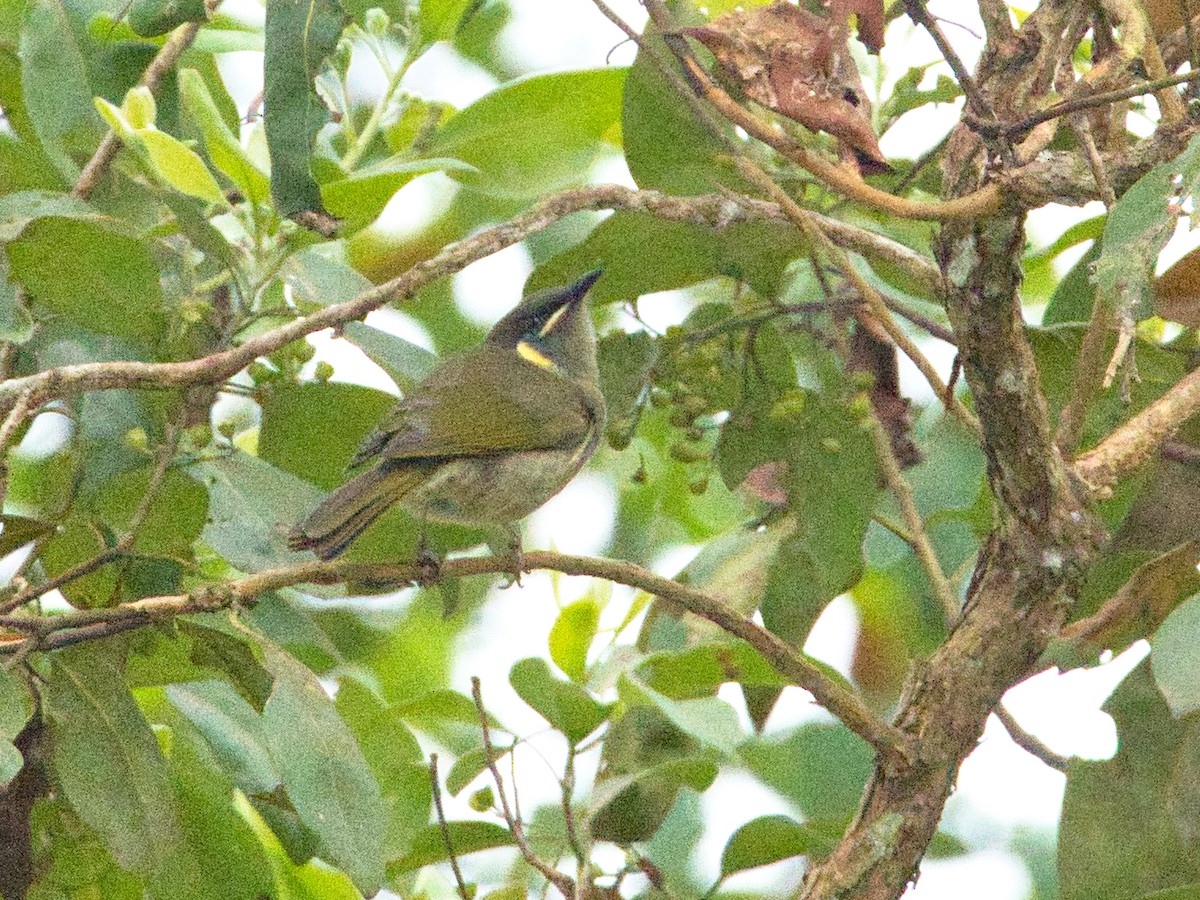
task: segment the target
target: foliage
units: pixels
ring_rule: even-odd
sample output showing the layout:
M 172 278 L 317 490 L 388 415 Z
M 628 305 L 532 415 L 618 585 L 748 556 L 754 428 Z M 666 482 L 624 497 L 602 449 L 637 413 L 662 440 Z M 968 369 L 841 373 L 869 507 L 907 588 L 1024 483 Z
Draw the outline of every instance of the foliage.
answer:
M 402 896 L 526 896 L 586 879 L 601 896 L 737 897 L 742 872 L 775 865 L 789 883 L 840 847 L 869 779 L 909 761 L 885 721 L 906 703 L 1007 534 L 1004 440 L 983 395 L 939 384 L 901 397 L 895 334 L 955 336 L 938 285 L 974 285 L 970 253 L 934 246 L 930 228 L 871 207 L 871 190 L 923 203 L 942 190 L 940 165 L 883 157 L 875 138 L 924 105 L 956 102 L 966 86 L 931 62 L 880 58 L 884 3 L 834 4 L 870 35 L 871 55 L 815 13 L 802 13 L 806 59 L 778 104 L 754 48 L 790 59 L 765 2 L 668 5 L 756 115 L 853 174 L 854 202 L 787 156 L 684 100 L 672 55 L 684 38 L 649 25 L 633 66 L 517 73 L 503 46 L 506 0 L 268 1 L 261 26 L 192 1 L 23 0 L 0 13 L 0 371 L 4 585 L 0 600 L 0 830 L 0 894 L 11 897 L 356 898 L 388 889 Z M 450 556 L 483 543 L 478 529 L 424 525 L 392 511 L 350 548 L 347 568 L 317 569 L 287 546 L 287 530 L 344 478 L 347 460 L 394 400 L 319 359 L 307 335 L 331 325 L 406 392 L 430 372 L 438 356 L 362 315 L 392 303 L 445 354 L 482 340 L 481 327 L 453 303 L 446 276 L 519 239 L 535 263 L 528 290 L 564 283 L 601 264 L 593 299 L 608 427 L 592 468 L 616 502 L 609 557 L 627 568 L 540 553 L 548 568 L 603 575 L 641 589 L 628 601 L 597 585 L 562 607 L 537 657 L 512 660 L 508 685 L 556 739 L 557 798 L 518 807 L 532 736 L 508 730 L 483 702 L 496 685 L 454 690 L 461 635 L 479 624 L 489 601 L 487 574 L 513 565 L 458 557 L 414 587 L 423 542 Z M 1190 897 L 1198 890 L 1197 635 L 1196 427 L 1180 419 L 1174 459 L 1111 486 L 1078 480 L 1109 535 L 1069 566 L 1048 551 L 1035 566 L 1060 578 L 1073 618 L 1040 663 L 1082 667 L 1148 637 L 1152 656 L 1109 701 L 1122 743 L 1113 760 L 1071 764 L 1057 848 L 1063 897 Z M 1154 263 L 1196 188 L 1200 143 L 1190 119 L 1123 177 L 1113 208 L 1023 258 L 1030 325 L 1009 335 L 1029 349 L 1049 428 L 1075 414 L 1078 444 L 1091 451 L 1190 377 L 1197 342 L 1181 268 L 1155 299 Z M 714 882 L 689 863 L 704 831 L 696 798 L 730 772 L 754 779 L 790 810 L 730 824 Z M 504 83 L 460 110 L 413 95 L 404 78 L 450 46 Z M 815 622 L 839 595 L 851 598 L 859 616 L 849 680 L 802 652 Z M 264 103 L 244 119 L 217 61 L 244 49 L 265 52 Z M 384 210 L 415 179 L 453 194 L 443 211 L 397 237 Z M 776 726 L 771 714 L 787 685 L 804 684 L 842 721 Z M 622 159 L 641 191 L 636 202 L 587 198 L 595 164 Z M 765 204 L 752 168 L 828 219 L 810 221 Z M 917 854 L 961 856 L 975 845 L 936 829 L 941 797 Z M 684 312 L 659 333 L 638 316 L 678 289 Z M 1063 126 L 1052 149 L 1090 173 L 1075 131 Z M 670 551 L 697 551 L 670 583 L 651 574 Z M 1052 258 L 1088 240 L 1088 256 L 1060 278 Z M 797 94 L 796 83 L 837 93 L 834 113 Z M 182 51 L 150 86 L 142 74 L 176 42 Z M 121 148 L 82 188 L 107 133 Z M 1036 864 L 1048 847 L 1014 838 L 1009 849 Z M 352 70 L 373 69 L 382 89 L 367 97 Z M 880 859 L 898 842 L 896 829 L 876 834 Z M 998 689 L 1037 671 L 1036 653 Z M 874 113 L 862 84 L 877 74 Z M 460 860 L 472 884 L 450 881 Z

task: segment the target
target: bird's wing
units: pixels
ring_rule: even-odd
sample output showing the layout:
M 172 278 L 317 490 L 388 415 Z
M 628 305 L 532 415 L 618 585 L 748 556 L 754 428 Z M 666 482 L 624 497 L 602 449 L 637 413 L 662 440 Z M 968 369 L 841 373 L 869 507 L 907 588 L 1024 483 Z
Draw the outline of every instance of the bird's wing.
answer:
M 356 465 L 378 454 L 387 459 L 416 461 L 428 459 L 574 447 L 584 442 L 599 423 L 595 404 L 582 387 L 567 378 L 512 358 L 511 351 L 484 347 L 445 362 L 409 396 L 396 406 L 364 443 L 352 463 Z M 518 383 L 497 391 L 496 368 L 518 379 Z M 488 353 L 503 354 L 492 364 L 487 358 Z

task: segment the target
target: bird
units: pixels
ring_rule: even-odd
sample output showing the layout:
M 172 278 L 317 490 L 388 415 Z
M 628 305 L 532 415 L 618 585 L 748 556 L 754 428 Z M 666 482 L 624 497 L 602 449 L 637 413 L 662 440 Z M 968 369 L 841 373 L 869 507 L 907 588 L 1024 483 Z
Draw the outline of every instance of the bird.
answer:
M 595 334 L 587 306 L 588 293 L 603 272 L 596 268 L 569 285 L 540 290 L 525 297 L 489 331 L 481 344 L 446 358 L 387 414 L 362 443 L 347 468 L 375 463 L 329 494 L 288 536 L 292 550 L 310 550 L 325 561 L 337 557 L 387 509 L 399 504 L 425 522 L 501 527 L 508 532 L 518 559 L 521 548 L 515 524 L 545 503 L 573 478 L 595 451 L 604 429 L 606 407 L 600 388 Z

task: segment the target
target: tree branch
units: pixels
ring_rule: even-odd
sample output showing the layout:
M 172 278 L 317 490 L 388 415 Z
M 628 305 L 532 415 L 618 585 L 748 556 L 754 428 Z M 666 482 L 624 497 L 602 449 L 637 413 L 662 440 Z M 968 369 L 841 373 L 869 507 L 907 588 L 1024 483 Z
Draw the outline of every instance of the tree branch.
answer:
M 910 753 L 906 740 L 876 715 L 853 689 L 835 678 L 792 645 L 708 595 L 629 562 L 535 551 L 522 554 L 522 571 L 546 569 L 569 575 L 593 577 L 637 588 L 670 601 L 752 645 L 787 681 L 809 691 L 815 699 L 894 764 L 901 763 Z M 78 642 L 70 639 L 74 633 L 87 628 L 88 639 L 104 636 L 106 627 L 119 632 L 190 613 L 219 610 L 237 604 L 251 604 L 263 593 L 304 583 L 333 584 L 350 581 L 390 584 L 427 583 L 428 569 L 417 562 L 406 564 L 370 564 L 335 561 L 309 562 L 269 570 L 186 594 L 145 598 L 114 607 L 50 616 L 0 616 L 0 627 L 26 632 L 24 640 L 0 640 L 0 656 L 17 652 L 26 641 L 35 641 L 38 650 L 48 650 Z M 513 559 L 507 555 L 444 560 L 437 577 L 446 578 L 513 573 Z
M 238 347 L 186 362 L 152 363 L 125 361 L 68 365 L 0 383 L 0 413 L 7 414 L 22 395 L 28 395 L 28 404 L 39 405 L 51 398 L 81 391 L 137 388 L 160 389 L 198 383 L 220 383 L 233 375 L 257 358 L 311 333 L 358 319 L 377 308 L 409 298 L 427 284 L 539 232 L 560 219 L 577 212 L 613 209 L 646 212 L 668 220 L 694 223 L 719 230 L 742 221 L 788 221 L 776 205 L 749 200 L 735 202 L 725 196 L 673 197 L 654 191 L 637 191 L 614 184 L 569 190 L 547 198 L 511 220 L 454 243 L 395 278 L 366 291 L 350 301 L 325 308 L 250 339 Z M 899 243 L 860 228 L 823 218 L 833 240 L 868 257 L 878 256 L 898 266 L 936 297 L 942 290 L 942 277 L 930 262 Z

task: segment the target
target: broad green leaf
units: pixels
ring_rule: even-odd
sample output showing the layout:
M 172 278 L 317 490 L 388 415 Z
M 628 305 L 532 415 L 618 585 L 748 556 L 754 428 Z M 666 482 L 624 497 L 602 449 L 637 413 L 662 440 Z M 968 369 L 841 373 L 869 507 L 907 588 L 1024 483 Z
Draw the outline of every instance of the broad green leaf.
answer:
M 1160 251 L 1174 232 L 1178 214 L 1171 205 L 1192 195 L 1200 184 L 1200 137 L 1193 137 L 1185 150 L 1171 161 L 1158 164 L 1134 183 L 1119 199 L 1107 216 L 1100 255 L 1095 264 L 1093 278 L 1101 299 L 1113 310 L 1127 310 L 1139 320 L 1151 314 L 1153 298 L 1152 282 L 1155 262 Z
M 33 710 L 32 698 L 28 690 L 15 674 L 4 667 L 0 667 L 0 789 L 1 791 L 20 770 L 24 762 L 22 755 L 12 743 L 25 726 Z
M 246 794 L 271 793 L 280 783 L 280 777 L 268 750 L 262 721 L 257 713 L 234 689 L 228 682 L 212 680 L 168 685 L 166 695 L 173 705 L 204 737 L 223 770 Z
M 422 0 L 419 6 L 418 26 L 422 45 L 431 44 L 440 40 L 452 40 L 457 33 L 482 6 L 481 0 Z
M 225 197 L 217 183 L 199 156 L 183 143 L 165 132 L 152 128 L 138 130 L 138 137 L 146 148 L 153 169 L 166 183 L 180 192 L 213 203 L 226 205 Z
M 344 873 L 310 860 L 300 866 L 292 861 L 280 840 L 259 812 L 241 795 L 234 800 L 236 810 L 248 823 L 264 849 L 274 880 L 276 890 L 281 900 L 362 900 L 363 896 Z
M 722 853 L 721 866 L 722 877 L 797 856 L 826 852 L 832 848 L 827 836 L 814 832 L 812 828 L 784 815 L 769 815 L 757 818 L 738 828 L 728 840 Z
M 597 350 L 601 389 L 605 399 L 609 424 L 609 439 L 619 450 L 622 442 L 631 439 L 636 426 L 635 411 L 647 387 L 651 372 L 659 354 L 659 348 L 654 339 L 646 332 L 627 333 L 615 331 L 605 335 L 599 340 Z
M 68 4 L 62 0 L 29 0 L 21 39 L 21 80 L 27 112 L 44 150 L 59 172 L 69 182 L 73 184 L 81 170 L 72 157 L 75 152 L 87 152 L 102 133 L 102 125 L 92 105 L 93 91 L 87 80 L 88 67 L 75 30 Z
M 158 268 L 147 244 L 88 221 L 55 217 L 41 218 L 29 224 L 18 239 L 7 246 L 11 278 L 22 285 L 39 305 L 92 331 L 122 337 L 152 345 L 162 336 L 166 323 Z
M 253 572 L 279 565 L 294 563 L 296 557 L 286 546 L 286 534 L 289 528 L 316 505 L 323 493 L 311 484 L 260 459 L 236 451 L 227 456 L 198 463 L 191 469 L 194 476 L 207 487 L 209 495 L 209 518 L 201 537 L 232 565 L 244 572 Z
M 146 894 L 142 879 L 118 865 L 104 845 L 99 835 L 78 817 L 61 797 L 53 799 L 42 798 L 34 806 L 28 819 L 35 856 L 36 878 L 25 900 L 61 900 L 77 897 L 93 897 L 105 900 L 145 900 Z
M 510 672 L 509 681 L 520 697 L 574 744 L 579 743 L 603 723 L 609 709 L 594 699 L 585 689 L 572 682 L 563 682 L 553 676 L 547 663 L 539 658 L 527 658 L 516 663 Z
M 39 552 L 39 558 L 49 577 L 55 577 L 104 553 L 108 546 L 100 529 L 96 524 L 79 516 L 72 516 L 61 524 L 55 534 L 43 544 Z M 73 580 L 60 589 L 64 596 L 75 608 L 88 609 L 110 606 L 119 600 L 117 568 L 115 563 L 110 563 Z
M 1144 663 L 1127 676 L 1103 708 L 1116 722 L 1119 739 L 1118 753 L 1108 761 L 1074 761 L 1069 769 L 1058 834 L 1058 869 L 1061 900 L 1091 900 L 1098 897 L 1140 897 L 1158 890 L 1194 884 L 1200 879 L 1200 864 L 1192 851 L 1200 826 L 1200 732 L 1195 721 L 1176 721 L 1155 686 L 1148 665 Z
M 404 857 L 388 865 L 389 878 L 427 865 L 448 860 L 452 853 L 456 857 L 494 848 L 511 846 L 515 844 L 512 834 L 508 829 L 494 823 L 483 821 L 449 821 L 446 826 L 452 851 L 448 848 L 443 831 L 439 825 L 429 825 L 413 839 L 409 852 Z
M 754 648 L 740 642 L 709 643 L 678 650 L 653 653 L 642 661 L 636 669 L 640 681 L 664 696 L 677 700 L 693 699 L 712 696 L 722 684 L 733 682 L 752 687 L 779 688 L 785 684 L 784 680 Z
M 483 747 L 478 747 L 462 754 L 457 758 L 446 775 L 445 782 L 446 789 L 452 796 L 456 796 L 477 778 L 488 769 L 488 755 Z M 512 746 L 492 745 L 492 761 L 502 765 L 502 760 L 511 750 Z
M 717 764 L 708 758 L 682 757 L 657 764 L 636 773 L 598 781 L 590 805 L 594 811 L 590 817 L 593 835 L 599 839 L 624 844 L 647 840 L 655 833 L 674 804 L 679 792 L 685 787 L 700 793 L 705 792 L 715 779 L 718 771 Z
M 214 164 L 255 204 L 265 203 L 271 191 L 268 176 L 258 168 L 238 137 L 228 126 L 202 75 L 196 69 L 186 68 L 179 73 L 180 92 L 184 110 L 200 130 L 207 153 Z
M 565 283 L 580 273 L 601 263 L 606 273 L 591 291 L 595 303 L 632 300 L 643 294 L 685 287 L 719 276 L 746 280 L 759 294 L 769 297 L 780 293 L 787 264 L 805 253 L 805 243 L 793 226 L 759 222 L 739 223 L 718 229 L 686 222 L 666 221 L 652 214 L 621 211 L 602 222 L 583 243 L 556 256 L 537 269 L 527 283 L 528 291 Z
M 328 211 L 345 220 L 344 230 L 349 231 L 357 230 L 373 222 L 400 188 L 419 175 L 440 171 L 469 180 L 477 171 L 473 165 L 452 158 L 438 158 L 414 160 L 399 155 L 358 169 L 341 178 L 324 182 L 321 186 L 321 195 Z
M 746 739 L 739 724 L 737 715 L 733 707 L 723 700 L 713 697 L 684 700 L 674 700 L 623 674 L 618 684 L 618 692 L 623 701 L 629 704 L 649 704 L 659 710 L 675 727 L 704 744 L 724 754 L 733 754 Z
M 322 306 L 328 306 L 348 301 L 375 287 L 369 279 L 340 259 L 333 257 L 328 251 L 333 244 L 305 249 L 291 255 L 280 269 L 280 275 L 298 297 L 304 301 Z
M 820 724 L 802 726 L 784 738 L 758 739 L 741 747 L 740 754 L 752 773 L 766 784 L 797 803 L 808 819 L 833 822 L 846 822 L 851 817 L 861 797 L 863 787 L 873 768 L 873 755 L 868 745 L 844 727 Z
M 891 94 L 885 102 L 881 104 L 876 114 L 880 133 L 884 132 L 906 113 L 931 103 L 949 103 L 962 96 L 962 90 L 954 79 L 943 73 L 938 74 L 934 87 L 929 89 L 919 89 L 929 66 L 912 67 L 896 81 Z
M 0 197 L 0 241 L 7 243 L 16 239 L 33 220 L 47 217 L 88 219 L 99 220 L 99 214 L 85 202 L 69 194 L 45 190 L 23 190 Z
M 561 611 L 550 631 L 549 640 L 550 657 L 557 666 L 574 681 L 581 682 L 586 678 L 588 652 L 598 630 L 601 606 L 595 599 L 586 598 L 570 604 Z
M 166 34 L 177 26 L 186 22 L 203 22 L 207 17 L 204 0 L 133 0 L 128 12 L 128 23 L 135 33 L 141 36 L 148 37 Z
M 524 197 L 583 181 L 588 168 L 597 156 L 600 144 L 619 123 L 624 69 L 612 68 L 537 75 L 501 87 L 456 114 L 436 132 L 425 151 L 431 156 L 455 158 L 477 169 L 479 174 L 450 171 L 454 176 L 488 194 L 500 197 Z
M 300 211 L 322 211 L 321 195 L 311 171 L 312 146 L 317 133 L 328 120 L 327 109 L 316 94 L 314 82 L 324 61 L 334 49 L 347 19 L 339 0 L 269 0 L 266 12 L 264 78 L 266 135 L 271 159 L 271 192 L 280 216 L 291 216 Z
M 314 674 L 273 644 L 264 644 L 267 666 L 275 676 L 275 683 L 263 711 L 262 721 L 267 743 L 290 799 L 304 824 L 321 838 L 321 855 L 342 869 L 362 892 L 373 893 L 384 880 L 384 837 L 379 825 L 385 813 L 381 792 L 357 742 Z
M 432 789 L 423 752 L 415 737 L 404 723 L 396 707 L 389 705 L 357 680 L 351 678 L 340 681 L 335 705 L 342 718 L 354 734 L 380 788 L 386 812 L 384 822 L 386 829 L 385 854 L 387 859 L 394 859 L 406 852 L 414 835 L 428 823 L 432 807 Z
M 400 388 L 408 390 L 425 378 L 440 362 L 437 356 L 424 348 L 398 336 L 358 321 L 351 321 L 343 329 L 343 335 L 360 349 L 387 373 Z
M 1151 666 L 1155 681 L 1175 717 L 1180 718 L 1200 710 L 1200 632 L 1200 595 L 1196 595 L 1177 607 L 1160 626 L 1151 641 Z M 1193 572 L 1196 564 L 1192 563 Z
M 642 49 L 628 75 L 625 86 L 622 115 L 622 137 L 626 160 L 631 174 L 639 187 L 679 195 L 709 194 L 721 183 L 733 187 L 740 183 L 727 157 L 729 152 L 697 117 L 678 92 L 663 76 L 646 49 Z M 670 58 L 670 52 L 658 35 L 652 33 L 642 38 L 653 46 L 661 58 Z
M 397 399 L 376 389 L 350 384 L 327 382 L 295 385 L 281 384 L 272 387 L 262 399 L 262 423 L 259 438 L 259 451 L 263 459 L 283 470 L 327 489 L 346 481 L 346 466 L 366 434 L 372 430 Z
M 0 533 L 0 558 L 38 538 L 48 536 L 54 532 L 55 528 L 52 524 L 35 519 L 10 514 L 0 516 L 3 529 Z
M 52 730 L 54 753 L 52 761 L 56 781 L 70 805 L 89 826 L 95 829 L 112 855 L 123 867 L 147 875 L 154 873 L 178 847 L 181 837 L 167 768 L 154 735 L 124 681 L 115 653 L 120 645 L 86 644 L 53 655 L 49 679 L 42 692 L 45 713 Z
M 207 493 L 201 485 L 178 469 L 171 468 L 164 476 L 141 526 L 136 534 L 132 548 L 135 552 L 190 559 L 192 545 L 205 526 L 208 503 Z M 127 532 L 135 513 L 144 500 L 152 475 L 152 466 L 146 466 L 122 474 L 106 483 L 98 494 L 90 499 L 89 508 L 95 516 L 119 534 Z

